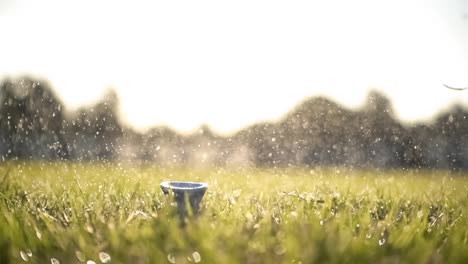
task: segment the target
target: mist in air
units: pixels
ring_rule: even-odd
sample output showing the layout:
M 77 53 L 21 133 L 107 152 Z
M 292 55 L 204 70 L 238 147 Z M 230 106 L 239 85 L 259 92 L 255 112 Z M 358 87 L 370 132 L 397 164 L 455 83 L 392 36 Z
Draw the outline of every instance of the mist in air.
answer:
M 258 122 L 277 121 L 307 98 L 322 96 L 351 109 L 363 108 L 372 89 L 391 99 L 395 117 L 406 123 L 428 121 L 455 104 L 464 104 L 468 99 L 468 93 L 455 93 L 447 91 L 443 86 L 464 87 L 468 84 L 468 22 L 464 15 L 468 12 L 465 1 L 454 0 L 446 1 L 392 1 L 377 3 L 370 1 L 298 2 L 294 4 L 266 1 L 239 1 L 235 3 L 216 3 L 212 1 L 174 3 L 128 2 L 102 1 L 98 4 L 90 1 L 82 1 L 72 4 L 49 0 L 39 2 L 24 1 L 1 1 L 0 29 L 5 38 L 0 47 L 0 79 L 32 76 L 47 80 L 60 100 L 71 110 L 95 103 L 111 88 L 119 95 L 119 117 L 126 123 L 142 132 L 160 124 L 188 134 L 205 123 L 216 132 L 227 135 Z
M 468 32 L 468 0 L 398 0 L 266 1 L 262 0 L 212 1 L 116 1 L 0 0 L 0 263 L 297 263 L 468 263 Z
M 427 168 L 468 169 L 466 106 L 468 92 L 456 91 L 468 85 L 468 64 L 467 5 L 462 1 L 395 1 L 379 4 L 363 0 L 353 2 L 284 4 L 265 2 L 244 2 L 225 4 L 211 2 L 189 3 L 182 7 L 172 3 L 83 2 L 67 5 L 48 0 L 41 3 L 4 2 L 0 27 L 6 38 L 0 47 L 0 86 L 0 156 L 2 160 L 22 159 L 33 160 L 123 161 L 156 164 L 162 166 L 193 166 L 290 167 L 333 166 L 392 168 Z
M 325 166 L 344 166 L 352 168 L 417 168 L 468 169 L 467 135 L 468 127 L 466 106 L 455 105 L 429 122 L 405 124 L 396 118 L 391 101 L 384 95 L 376 91 L 370 92 L 364 105 L 357 109 L 349 109 L 325 97 L 310 97 L 293 108 L 276 121 L 254 123 L 228 136 L 215 133 L 205 124 L 190 133 L 181 133 L 166 126 L 156 126 L 143 133 L 122 122 L 119 116 L 119 96 L 111 90 L 96 104 L 69 111 L 46 81 L 25 77 L 3 81 L 0 87 L 0 156 L 2 160 L 53 160 L 108 161 L 156 164 L 160 166 L 220 167 L 273 167 L 277 168 Z

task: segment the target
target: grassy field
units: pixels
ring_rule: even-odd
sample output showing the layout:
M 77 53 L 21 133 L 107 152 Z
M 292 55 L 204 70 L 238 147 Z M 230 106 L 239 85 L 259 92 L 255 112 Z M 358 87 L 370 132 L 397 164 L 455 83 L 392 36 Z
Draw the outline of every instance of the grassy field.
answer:
M 40 163 L 4 163 L 0 168 L 0 263 L 251 263 L 468 263 L 468 177 L 447 172 L 381 171 L 354 171 L 343 169 L 277 169 L 232 170 L 224 169 L 170 169 L 112 164 Z M 209 188 L 203 200 L 200 216 L 189 219 L 182 226 L 168 197 L 164 196 L 159 187 L 161 180 L 208 181 Z

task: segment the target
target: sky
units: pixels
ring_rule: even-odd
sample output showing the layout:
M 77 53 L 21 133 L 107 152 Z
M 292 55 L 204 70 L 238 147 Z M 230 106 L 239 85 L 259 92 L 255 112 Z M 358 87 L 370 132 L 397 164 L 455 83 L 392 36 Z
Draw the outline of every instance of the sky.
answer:
M 468 86 L 468 0 L 398 0 L 388 1 L 362 0 L 298 1 L 254 0 L 218 1 L 110 1 L 0 0 L 0 79 L 28 74 L 49 80 L 60 98 L 72 109 L 95 102 L 110 88 L 116 90 L 120 98 L 120 113 L 125 122 L 143 130 L 155 125 L 166 125 L 187 133 L 205 123 L 220 133 L 230 133 L 255 122 L 277 120 L 306 98 L 313 96 L 326 96 L 349 108 L 362 106 L 370 89 L 382 91 L 392 100 L 397 117 L 406 122 L 427 120 L 453 103 L 468 104 L 468 92 L 457 92 L 443 88 L 442 83 L 453 86 Z

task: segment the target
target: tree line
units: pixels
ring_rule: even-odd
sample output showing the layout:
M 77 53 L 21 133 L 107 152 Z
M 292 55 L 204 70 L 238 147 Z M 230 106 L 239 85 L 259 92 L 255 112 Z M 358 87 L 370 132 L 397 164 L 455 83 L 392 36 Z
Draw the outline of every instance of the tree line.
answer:
M 156 127 L 143 134 L 123 124 L 118 116 L 118 95 L 111 90 L 96 104 L 68 112 L 47 82 L 29 77 L 6 79 L 0 84 L 0 161 L 16 159 L 26 160 L 135 161 L 168 166 L 254 166 L 277 167 L 300 166 L 333 166 L 395 168 L 415 168 L 468 169 L 468 111 L 460 105 L 455 105 L 448 111 L 440 114 L 428 123 L 404 124 L 395 118 L 391 103 L 383 94 L 374 91 L 369 93 L 366 104 L 358 109 L 347 109 L 324 97 L 309 98 L 298 105 L 277 122 L 261 123 L 254 124 L 230 136 L 219 136 L 204 125 L 190 135 L 183 135 L 167 127 Z

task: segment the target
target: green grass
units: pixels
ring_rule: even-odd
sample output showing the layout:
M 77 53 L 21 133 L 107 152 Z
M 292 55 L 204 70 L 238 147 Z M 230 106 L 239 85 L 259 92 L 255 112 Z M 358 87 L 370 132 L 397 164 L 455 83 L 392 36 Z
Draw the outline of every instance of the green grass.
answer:
M 0 168 L 0 263 L 75 263 L 88 261 L 118 263 L 323 263 L 468 263 L 468 177 L 447 172 L 381 171 L 354 171 L 343 169 L 316 169 L 311 171 L 303 169 L 254 169 L 250 170 L 159 168 L 112 164 L 40 163 L 4 163 Z M 158 184 L 163 180 L 207 181 L 210 187 L 204 197 L 200 215 L 181 224 L 172 207 L 170 199 L 162 194 Z

